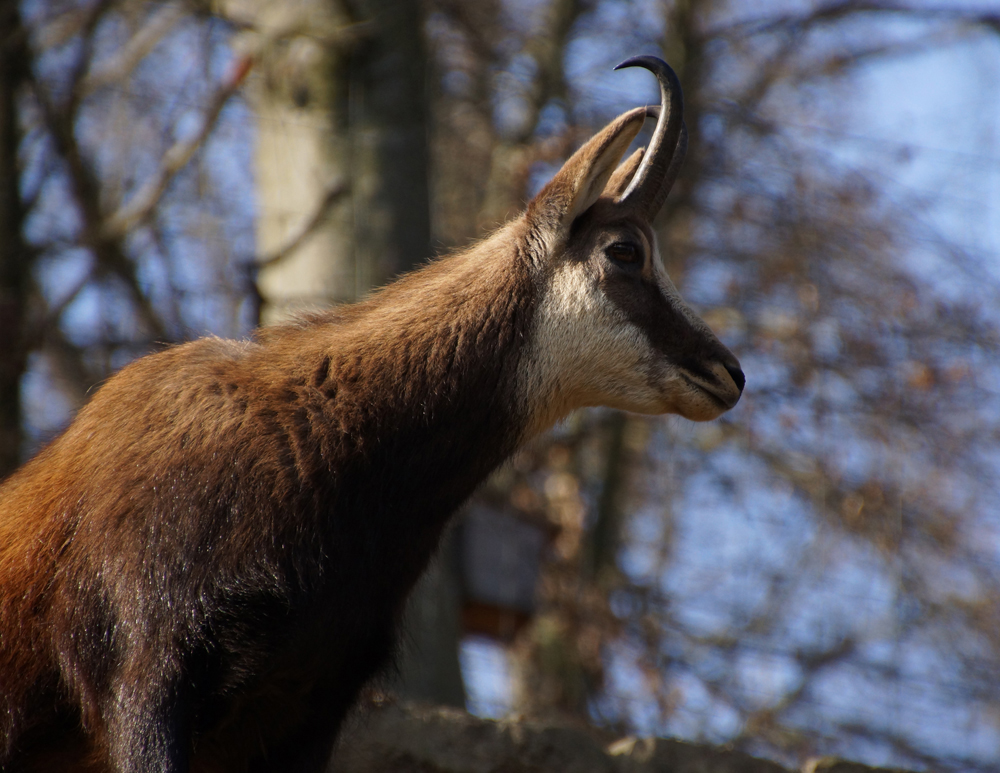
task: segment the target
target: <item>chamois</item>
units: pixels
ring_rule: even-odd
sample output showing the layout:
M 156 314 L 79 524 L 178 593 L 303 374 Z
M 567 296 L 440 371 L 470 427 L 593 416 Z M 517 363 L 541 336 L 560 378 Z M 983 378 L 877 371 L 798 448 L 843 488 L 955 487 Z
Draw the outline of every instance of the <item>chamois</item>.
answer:
M 649 414 L 673 413 L 709 421 L 737 404 L 745 382 L 738 361 L 680 298 L 661 266 L 651 225 L 678 172 L 686 144 L 680 86 L 672 69 L 655 57 L 635 57 L 618 66 L 644 66 L 659 78 L 662 105 L 625 112 L 579 149 L 518 217 L 476 246 L 430 263 L 363 301 L 260 331 L 248 342 L 205 338 L 141 358 L 107 381 L 64 433 L 0 487 L 0 769 L 7 771 L 320 771 L 331 753 L 342 720 L 364 684 L 390 660 L 404 601 L 437 547 L 445 523 L 482 480 L 524 443 L 577 407 L 602 405 Z M 647 116 L 658 118 L 650 146 L 619 163 Z

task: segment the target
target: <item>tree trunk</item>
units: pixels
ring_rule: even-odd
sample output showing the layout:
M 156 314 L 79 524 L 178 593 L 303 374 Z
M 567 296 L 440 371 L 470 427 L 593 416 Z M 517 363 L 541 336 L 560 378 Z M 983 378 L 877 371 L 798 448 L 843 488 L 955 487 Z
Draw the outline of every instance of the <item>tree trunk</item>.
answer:
M 360 278 L 365 288 L 377 286 L 425 261 L 431 255 L 428 155 L 428 114 L 425 79 L 427 70 L 422 31 L 423 23 L 420 3 L 413 0 L 355 0 L 355 16 L 373 26 L 350 56 L 350 96 L 349 109 L 353 167 L 351 178 L 354 199 L 356 252 Z
M 366 287 L 378 286 L 431 257 L 426 79 L 427 68 L 423 42 L 421 5 L 413 0 L 355 0 L 354 14 L 372 27 L 350 56 L 349 100 L 355 245 L 359 281 Z M 407 609 L 405 639 L 400 662 L 398 690 L 411 699 L 464 707 L 465 695 L 458 654 L 460 630 L 460 578 L 453 540 L 447 536 L 440 552 L 414 592 Z
M 265 258 L 258 277 L 262 323 L 270 324 L 301 311 L 352 301 L 430 257 L 427 114 L 421 8 L 414 0 L 358 0 L 347 7 L 316 1 L 311 3 L 258 5 L 257 27 L 269 38 L 253 92 L 258 118 L 257 150 L 258 250 Z M 398 689 L 411 698 L 463 707 L 465 698 L 458 656 L 459 624 L 459 579 L 456 560 L 437 560 L 415 592 L 408 613 Z M 330 194 L 345 186 L 350 195 L 332 199 Z M 314 226 L 304 239 L 301 233 L 310 223 Z
M 25 68 L 30 60 L 26 48 L 26 31 L 21 24 L 18 3 L 2 3 L 0 7 L 0 332 L 0 457 L 0 479 L 14 470 L 19 463 L 22 446 L 21 380 L 27 366 L 27 320 L 30 283 L 30 251 L 23 234 L 25 213 L 19 190 L 20 177 L 18 159 L 21 136 L 16 109 L 18 92 L 26 76 Z
M 342 32 L 352 21 L 332 3 L 315 0 L 301 3 L 251 2 L 246 10 L 252 17 L 261 36 L 259 63 L 250 91 L 257 118 L 256 148 L 257 234 L 258 253 L 265 257 L 259 268 L 257 287 L 261 297 L 261 322 L 268 325 L 298 313 L 352 300 L 368 288 L 358 286 L 352 200 L 348 195 L 331 201 L 330 193 L 351 181 L 351 140 L 347 107 L 348 79 Z

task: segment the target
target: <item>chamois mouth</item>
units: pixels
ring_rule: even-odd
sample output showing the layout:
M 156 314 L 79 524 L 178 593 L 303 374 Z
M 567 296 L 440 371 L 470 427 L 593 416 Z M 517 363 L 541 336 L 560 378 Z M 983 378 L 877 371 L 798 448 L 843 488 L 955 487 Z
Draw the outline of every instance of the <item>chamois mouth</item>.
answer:
M 681 371 L 680 375 L 685 382 L 696 389 L 699 393 L 707 395 L 717 407 L 724 411 L 732 409 L 738 402 L 742 394 L 745 378 L 739 366 L 727 366 L 720 363 L 709 371 L 715 378 L 716 383 L 712 384 L 693 377 L 687 373 Z M 720 368 L 725 370 L 725 375 L 717 372 Z

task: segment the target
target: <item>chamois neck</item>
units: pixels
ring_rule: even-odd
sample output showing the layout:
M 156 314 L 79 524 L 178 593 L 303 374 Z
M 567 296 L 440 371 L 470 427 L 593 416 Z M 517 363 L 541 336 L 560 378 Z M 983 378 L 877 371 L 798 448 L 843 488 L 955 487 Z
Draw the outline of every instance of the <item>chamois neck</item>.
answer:
M 302 324 L 265 334 L 265 354 L 288 374 L 286 378 L 316 390 L 332 408 L 337 426 L 327 428 L 354 445 L 349 452 L 374 465 L 397 469 L 403 464 L 432 478 L 452 478 L 457 467 L 465 470 L 452 493 L 462 498 L 523 441 L 530 418 L 523 393 L 521 368 L 533 323 L 536 295 L 530 264 L 512 250 L 502 250 L 503 240 L 490 240 L 466 252 L 445 258 L 403 278 L 360 303 L 316 316 Z

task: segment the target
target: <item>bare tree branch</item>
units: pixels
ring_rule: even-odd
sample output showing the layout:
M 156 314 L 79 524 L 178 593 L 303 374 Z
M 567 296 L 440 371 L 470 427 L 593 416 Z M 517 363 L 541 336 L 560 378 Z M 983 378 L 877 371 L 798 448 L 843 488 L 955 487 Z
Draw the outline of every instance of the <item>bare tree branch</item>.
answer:
M 250 55 L 244 55 L 232 64 L 230 71 L 216 90 L 205 110 L 199 130 L 191 138 L 177 141 L 164 155 L 158 169 L 126 203 L 104 221 L 101 230 L 101 237 L 108 239 L 120 239 L 148 217 L 154 210 L 173 179 L 187 164 L 212 132 L 223 108 L 240 87 L 253 66 L 254 60 Z
M 83 94 L 88 94 L 112 83 L 126 79 L 136 67 L 178 23 L 186 15 L 187 10 L 182 2 L 168 2 L 159 7 L 139 30 L 127 42 L 112 59 L 93 69 L 86 75 L 78 87 Z

